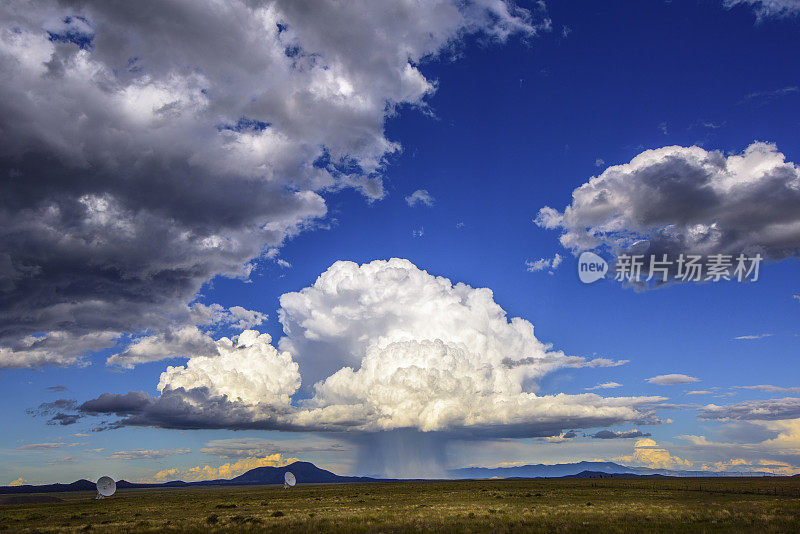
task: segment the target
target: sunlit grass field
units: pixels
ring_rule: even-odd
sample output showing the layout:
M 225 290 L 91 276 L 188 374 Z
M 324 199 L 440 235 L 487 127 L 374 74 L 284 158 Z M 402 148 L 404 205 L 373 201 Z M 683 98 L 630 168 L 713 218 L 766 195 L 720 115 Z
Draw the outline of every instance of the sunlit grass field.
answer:
M 688 478 L 684 479 L 570 479 L 415 482 L 327 485 L 299 485 L 289 490 L 273 486 L 209 488 L 122 490 L 109 499 L 95 501 L 93 492 L 50 493 L 64 502 L 0 505 L 0 531 L 9 532 L 361 532 L 755 532 L 800 532 L 800 478 Z

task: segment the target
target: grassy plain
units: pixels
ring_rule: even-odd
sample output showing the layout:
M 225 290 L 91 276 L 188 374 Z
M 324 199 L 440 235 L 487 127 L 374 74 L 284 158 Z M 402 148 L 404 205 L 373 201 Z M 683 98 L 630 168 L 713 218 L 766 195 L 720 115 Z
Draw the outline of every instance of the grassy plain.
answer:
M 168 489 L 123 489 L 110 499 L 94 500 L 94 494 L 83 492 L 48 494 L 63 500 L 59 502 L 0 505 L 0 532 L 328 532 L 671 532 L 800 532 L 800 478 L 570 479 L 447 481 L 325 485 L 301 485 L 289 490 L 274 486 Z

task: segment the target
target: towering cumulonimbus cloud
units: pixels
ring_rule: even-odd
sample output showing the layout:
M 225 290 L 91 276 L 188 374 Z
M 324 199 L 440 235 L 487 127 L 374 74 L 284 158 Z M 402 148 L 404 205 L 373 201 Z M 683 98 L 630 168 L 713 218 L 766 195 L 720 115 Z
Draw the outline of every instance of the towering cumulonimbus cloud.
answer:
M 480 34 L 500 42 L 515 34 L 529 38 L 550 25 L 541 7 L 531 12 L 501 0 L 423 2 L 245 1 L 178 0 L 156 1 L 9 1 L 0 4 L 0 213 L 0 353 L 5 368 L 75 363 L 88 351 L 112 346 L 122 333 L 152 336 L 189 341 L 192 313 L 188 306 L 202 285 L 216 275 L 247 278 L 257 257 L 326 216 L 325 192 L 354 187 L 370 200 L 383 197 L 382 172 L 386 156 L 401 148 L 383 134 L 386 118 L 402 105 L 423 107 L 436 86 L 418 70 L 421 62 L 455 46 L 465 35 Z M 127 366 L 139 362 L 136 351 L 112 362 Z
M 282 296 L 279 314 L 285 334 L 274 348 L 270 336 L 250 329 L 235 337 L 220 339 L 207 354 L 190 357 L 184 366 L 170 366 L 160 377 L 157 397 L 143 392 L 107 393 L 82 404 L 75 415 L 64 409 L 64 416 L 117 415 L 119 420 L 98 427 L 104 429 L 125 425 L 176 428 L 274 429 L 293 431 L 332 432 L 358 449 L 358 472 L 403 476 L 444 476 L 448 445 L 455 439 L 484 439 L 488 437 L 557 437 L 570 429 L 603 427 L 628 422 L 658 424 L 652 406 L 664 397 L 603 397 L 596 394 L 538 394 L 538 382 L 547 374 L 564 368 L 609 367 L 625 364 L 624 360 L 569 356 L 536 339 L 532 323 L 518 317 L 509 318 L 488 288 L 475 288 L 427 273 L 403 258 L 359 264 L 337 261 L 309 287 Z
M 407 260 L 395 259 L 360 265 L 343 261 L 335 263 L 308 288 L 282 296 L 279 314 L 286 334 L 274 349 L 269 336 L 249 329 L 236 338 L 218 340 L 214 353 L 189 359 L 185 366 L 170 367 L 160 376 L 158 398 L 139 392 L 105 394 L 80 406 L 82 414 L 118 414 L 122 425 L 150 425 L 174 428 L 253 428 L 341 432 L 358 442 L 389 432 L 399 439 L 408 435 L 469 436 L 479 429 L 481 435 L 542 437 L 562 434 L 565 429 L 602 427 L 623 422 L 657 423 L 650 406 L 663 397 L 602 397 L 593 393 L 537 395 L 538 382 L 545 374 L 567 367 L 607 367 L 625 363 L 604 358 L 588 359 L 564 354 L 542 343 L 533 334 L 533 325 L 521 318 L 508 318 L 488 288 L 475 288 L 426 273 Z M 310 387 L 305 395 L 297 395 L 301 377 Z
M 533 324 L 517 316 L 509 319 L 489 288 L 475 288 L 426 273 L 407 260 L 393 259 L 362 264 L 342 261 L 335 263 L 308 288 L 282 296 L 279 314 L 286 335 L 279 341 L 279 347 L 292 353 L 307 384 L 313 384 L 313 397 L 300 403 L 304 409 L 294 416 L 304 425 L 337 425 L 357 421 L 361 431 L 379 431 L 413 428 L 426 432 L 481 426 L 525 427 L 533 422 L 558 424 L 569 419 L 575 427 L 595 423 L 593 417 L 632 417 L 630 398 L 619 402 L 592 395 L 541 397 L 534 393 L 542 376 L 564 367 L 609 366 L 625 363 L 602 358 L 592 360 L 564 355 L 535 338 Z
M 515 359 L 536 356 L 541 366 L 563 355 L 559 353 L 547 354 L 547 346 L 534 337 L 532 324 L 520 318 L 508 319 L 505 312 L 494 300 L 492 291 L 487 288 L 474 288 L 462 283 L 453 284 L 448 278 L 433 276 L 406 260 L 392 259 L 359 265 L 353 262 L 339 261 L 319 276 L 313 285 L 301 291 L 282 295 L 278 314 L 286 335 L 280 340 L 280 349 L 289 351 L 299 363 L 307 384 L 313 384 L 338 370 L 344 365 L 358 366 L 364 358 L 404 341 L 408 354 L 425 353 L 437 349 L 432 345 L 425 348 L 414 343 L 439 340 L 465 354 L 479 354 L 481 360 L 507 370 L 509 374 L 521 377 L 533 370 L 533 365 L 523 369 L 501 364 L 504 358 Z M 394 354 L 399 358 L 403 350 L 397 344 Z
M 635 246 L 637 255 L 668 254 L 674 259 L 680 253 L 704 255 L 720 254 L 753 256 L 760 253 L 764 259 L 777 260 L 800 256 L 800 167 L 790 161 L 771 143 L 755 142 L 739 154 L 727 155 L 695 146 L 689 147 L 673 146 L 644 151 L 626 164 L 612 166 L 573 191 L 571 202 L 562 212 L 547 206 L 541 209 L 535 221 L 542 228 L 561 230 L 560 243 L 574 253 L 601 247 L 616 255 Z

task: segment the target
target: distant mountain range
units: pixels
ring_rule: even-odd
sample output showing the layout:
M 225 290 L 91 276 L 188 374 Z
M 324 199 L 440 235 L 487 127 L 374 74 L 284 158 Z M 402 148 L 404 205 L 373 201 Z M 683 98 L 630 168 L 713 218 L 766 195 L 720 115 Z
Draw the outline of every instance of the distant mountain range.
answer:
M 748 476 L 774 476 L 770 473 L 762 472 L 728 472 L 682 471 L 625 466 L 611 462 L 583 462 L 550 465 L 541 464 L 494 468 L 471 467 L 452 470 L 447 473 L 449 478 L 458 479 L 523 478 L 592 478 L 658 476 L 685 477 Z M 390 479 L 367 477 L 341 476 L 320 468 L 311 463 L 298 461 L 283 467 L 259 467 L 231 479 L 223 479 L 194 482 L 173 481 L 162 483 L 133 483 L 123 480 L 117 481 L 117 489 L 132 488 L 210 486 L 257 485 L 283 484 L 285 472 L 290 471 L 295 475 L 299 483 L 341 483 L 398 481 L 398 479 Z M 61 484 L 6 486 L 0 487 L 0 494 L 46 493 L 72 491 L 95 491 L 95 482 L 83 479 L 69 484 Z
M 447 473 L 450 478 L 459 479 L 516 478 L 553 478 L 573 476 L 583 472 L 591 472 L 613 474 L 648 475 L 656 475 L 678 477 L 699 477 L 748 476 L 774 476 L 769 472 L 733 472 L 689 471 L 647 468 L 643 467 L 630 467 L 610 462 L 594 462 L 582 461 L 574 463 L 554 464 L 538 464 L 496 468 L 470 467 L 452 470 Z

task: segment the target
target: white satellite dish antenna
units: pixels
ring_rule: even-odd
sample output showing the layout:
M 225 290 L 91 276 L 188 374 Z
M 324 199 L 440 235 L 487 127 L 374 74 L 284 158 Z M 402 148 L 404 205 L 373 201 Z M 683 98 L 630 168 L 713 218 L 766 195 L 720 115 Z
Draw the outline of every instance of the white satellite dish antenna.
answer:
M 97 499 L 100 499 L 111 496 L 115 493 L 116 489 L 116 483 L 111 477 L 105 476 L 100 477 L 96 482 L 97 492 Z
M 284 484 L 284 488 L 287 488 L 295 486 L 296 482 L 296 478 L 294 474 L 290 472 L 286 471 L 284 479 L 285 480 Z

